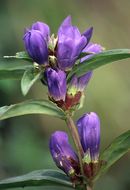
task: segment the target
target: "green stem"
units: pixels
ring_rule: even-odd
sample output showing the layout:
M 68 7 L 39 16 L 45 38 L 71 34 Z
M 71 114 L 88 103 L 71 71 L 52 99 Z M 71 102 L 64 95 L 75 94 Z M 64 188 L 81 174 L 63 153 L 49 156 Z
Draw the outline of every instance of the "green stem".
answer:
M 82 176 L 84 176 L 84 172 L 83 167 L 82 159 L 84 155 L 84 154 L 80 140 L 78 132 L 73 120 L 72 119 L 70 115 L 67 115 L 67 117 L 66 122 L 71 132 L 71 134 L 73 138 L 73 140 L 75 144 L 77 151 L 78 156 L 79 158 L 80 168 Z

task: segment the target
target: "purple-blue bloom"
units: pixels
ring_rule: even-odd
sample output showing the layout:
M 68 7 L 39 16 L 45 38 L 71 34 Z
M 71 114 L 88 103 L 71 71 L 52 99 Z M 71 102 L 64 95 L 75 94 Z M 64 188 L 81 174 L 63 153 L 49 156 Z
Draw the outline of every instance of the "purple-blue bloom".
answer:
M 87 85 L 92 76 L 93 72 L 92 71 L 88 71 L 87 73 L 79 77 L 75 76 L 75 75 L 73 76 L 71 81 L 70 83 L 70 87 L 72 90 L 72 88 L 76 90 L 74 91 L 83 91 L 84 89 Z M 94 54 L 97 54 L 103 51 L 102 45 L 101 47 L 99 44 L 90 43 L 83 49 L 82 53 L 83 52 L 89 53 L 87 52 L 93 53 L 90 55 L 88 55 L 82 58 L 81 59 L 81 64 L 84 61 L 86 61 L 93 56 L 94 56 Z
M 88 72 L 80 77 L 74 76 L 76 75 L 73 76 L 71 81 L 70 84 L 70 88 L 74 88 L 72 90 L 74 89 L 77 93 L 78 91 L 82 92 L 87 85 L 92 76 L 93 72 L 91 71 Z
M 27 30 L 25 34 L 23 39 L 24 41 L 25 47 L 29 55 L 33 60 L 39 64 L 46 64 L 48 60 L 48 50 L 46 42 L 41 32 L 37 30 L 31 29 L 32 30 Z
M 77 122 L 77 126 L 81 142 L 82 146 L 86 156 L 90 158 L 92 162 L 95 161 L 97 161 L 99 157 L 100 138 L 100 120 L 97 114 L 93 112 L 89 113 L 87 113 L 82 116 Z
M 32 29 L 40 31 L 43 36 L 44 40 L 47 41 L 49 40 L 50 32 L 49 26 L 46 24 L 42 22 L 41 22 L 37 21 L 39 22 L 34 23 L 31 28 Z
M 81 52 L 85 47 L 87 43 L 87 38 L 83 35 L 81 35 L 77 27 L 76 26 L 72 26 L 71 22 L 71 18 L 69 15 L 63 22 L 60 27 L 58 31 L 58 36 L 57 53 L 57 59 L 59 68 L 63 70 L 67 70 L 71 68 L 74 64 L 76 60 L 80 54 Z
M 66 85 L 67 87 L 66 82 L 66 73 L 64 71 L 57 69 L 55 70 L 51 68 L 47 68 L 45 72 L 45 74 L 47 82 L 49 94 L 49 96 L 55 100 L 56 101 L 62 100 L 65 101 L 66 93 L 66 87 L 67 89 Z
M 68 138 L 68 134 L 62 131 L 57 131 L 51 135 L 50 142 L 50 151 L 54 161 L 55 161 L 56 165 L 61 169 L 68 175 L 73 175 L 75 173 L 75 169 L 78 165 L 78 159 L 76 154 L 69 143 Z
M 85 56 L 82 58 L 81 59 L 81 64 L 84 60 L 85 61 L 94 56 L 94 54 L 97 54 L 102 52 L 103 50 L 103 48 L 100 44 L 90 43 L 83 49 L 82 53 L 83 52 L 89 53 L 88 52 L 92 53 L 92 54 Z

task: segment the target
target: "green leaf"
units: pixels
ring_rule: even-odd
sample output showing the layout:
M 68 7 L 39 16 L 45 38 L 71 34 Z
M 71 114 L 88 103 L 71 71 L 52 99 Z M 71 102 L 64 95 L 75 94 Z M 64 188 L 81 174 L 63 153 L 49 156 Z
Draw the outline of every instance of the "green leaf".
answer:
M 30 56 L 29 56 L 27 52 L 21 51 L 23 52 L 17 52 L 15 56 L 4 56 L 4 58 L 8 58 L 8 59 L 12 58 L 21 59 L 33 62 L 33 61 Z
M 72 189 L 72 183 L 70 182 L 68 177 L 64 174 L 58 171 L 52 170 L 37 170 L 39 171 L 35 171 L 22 176 L 14 177 L 8 179 L 2 180 L 0 182 L 0 189 L 12 188 L 19 187 L 23 187 L 40 186 L 56 186 L 67 187 Z
M 8 106 L 1 107 L 0 110 L 0 120 L 1 120 L 13 117 L 18 116 L 29 114 L 45 114 L 50 115 L 63 119 L 65 119 L 65 113 L 53 103 L 49 101 L 45 100 L 30 100 L 20 103 Z
M 86 73 L 87 71 L 96 69 L 101 66 L 105 65 L 112 62 L 128 58 L 130 58 L 130 49 L 115 49 L 111 50 L 105 51 L 104 52 L 97 54 L 93 55 L 93 57 L 88 60 L 83 62 L 79 64 L 74 66 L 72 70 L 69 74 L 68 77 L 68 81 L 72 76 L 73 74 L 77 74 L 75 75 L 80 76 Z
M 37 70 L 31 68 L 31 69 L 25 71 L 21 81 L 21 88 L 23 95 L 26 95 L 29 91 L 32 86 L 33 86 L 36 81 L 37 81 L 41 78 L 42 72 L 38 72 Z
M 21 60 L 11 59 L 0 58 L 0 71 L 7 70 L 13 71 L 14 70 L 25 70 L 31 68 L 33 68 L 33 63 L 32 63 L 25 61 Z
M 100 158 L 100 160 L 106 161 L 105 162 L 102 166 L 97 177 L 96 178 L 96 179 L 101 175 L 105 173 L 106 173 L 107 170 L 126 153 L 130 150 L 130 130 L 126 132 L 121 135 L 114 140 L 111 144 L 102 154 Z
M 3 80 L 8 79 L 13 79 L 18 80 L 22 78 L 23 74 L 24 71 L 22 70 L 16 70 L 12 71 L 2 70 L 4 71 L 0 71 L 0 80 L 1 80 L 5 79 Z
M 33 68 L 33 64 L 32 63 L 21 60 L 12 59 L 8 59 L 0 58 L 0 79 L 21 79 L 25 70 Z
M 79 59 L 80 59 L 88 55 L 95 54 L 92 52 L 81 52 L 78 58 Z

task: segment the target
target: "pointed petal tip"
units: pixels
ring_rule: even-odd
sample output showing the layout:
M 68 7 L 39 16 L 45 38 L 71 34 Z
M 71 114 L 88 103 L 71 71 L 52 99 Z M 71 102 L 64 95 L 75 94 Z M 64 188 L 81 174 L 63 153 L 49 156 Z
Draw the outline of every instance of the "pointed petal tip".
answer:
M 72 25 L 71 20 L 71 15 L 69 15 L 63 20 L 62 25 Z

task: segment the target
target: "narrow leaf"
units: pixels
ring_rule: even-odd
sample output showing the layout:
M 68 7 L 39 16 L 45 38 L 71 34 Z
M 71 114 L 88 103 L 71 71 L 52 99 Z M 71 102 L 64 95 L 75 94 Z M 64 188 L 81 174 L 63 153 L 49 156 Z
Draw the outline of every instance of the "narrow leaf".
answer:
M 88 55 L 95 54 L 92 52 L 83 52 L 79 55 L 78 59 L 80 59 Z
M 39 171 L 35 171 L 22 176 L 14 177 L 8 179 L 2 180 L 0 182 L 0 189 L 12 188 L 19 187 L 23 187 L 40 186 L 56 186 L 67 187 L 72 189 L 72 183 L 70 182 L 68 177 L 64 174 L 58 171 L 52 170 L 37 170 Z
M 27 61 L 12 59 L 8 59 L 0 58 L 0 71 L 5 70 L 25 70 L 29 68 L 33 68 L 33 63 L 27 62 Z
M 33 61 L 30 56 L 29 56 L 27 52 L 21 51 L 23 52 L 17 52 L 16 55 L 12 56 L 5 56 L 3 57 L 9 59 L 12 58 L 21 59 L 33 62 Z
M 33 68 L 33 64 L 32 63 L 21 60 L 17 61 L 19 60 L 16 61 L 16 59 L 8 59 L 0 58 L 0 79 L 21 79 L 25 70 Z
M 1 120 L 13 117 L 18 116 L 29 114 L 45 114 L 50 115 L 63 119 L 65 118 L 65 113 L 59 108 L 56 105 L 49 101 L 45 100 L 30 100 L 20 103 L 8 106 L 1 107 L 0 110 L 0 120 Z
M 30 88 L 34 85 L 34 83 L 40 79 L 42 74 L 42 72 L 36 72 L 36 70 L 34 69 L 30 69 L 25 71 L 21 81 L 21 88 L 23 95 L 25 95 L 29 92 Z
M 3 80 L 8 79 L 13 79 L 18 80 L 22 78 L 24 71 L 25 70 L 17 70 L 11 71 L 5 70 L 1 71 L 0 69 L 0 80 L 1 80 L 5 79 Z
M 96 69 L 101 66 L 105 65 L 112 62 L 128 58 L 130 58 L 130 49 L 114 49 L 112 50 L 105 51 L 103 52 L 98 54 L 92 55 L 94 56 L 90 58 L 90 59 L 79 64 L 74 66 L 73 69 L 68 76 L 68 80 L 69 79 L 71 78 L 73 74 L 77 74 L 75 75 L 80 76 L 86 73 L 87 71 Z
M 126 132 L 121 135 L 114 140 L 111 144 L 102 154 L 100 158 L 100 160 L 106 161 L 105 162 L 102 166 L 100 171 L 99 172 L 98 177 L 97 175 L 96 179 L 101 175 L 105 173 L 106 173 L 107 170 L 126 153 L 130 150 L 130 130 Z

